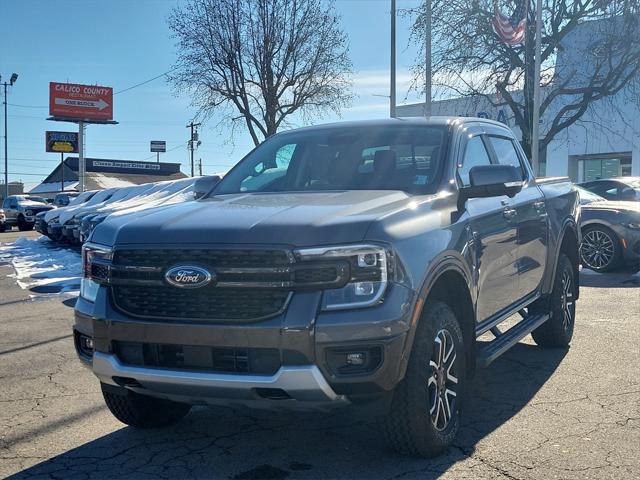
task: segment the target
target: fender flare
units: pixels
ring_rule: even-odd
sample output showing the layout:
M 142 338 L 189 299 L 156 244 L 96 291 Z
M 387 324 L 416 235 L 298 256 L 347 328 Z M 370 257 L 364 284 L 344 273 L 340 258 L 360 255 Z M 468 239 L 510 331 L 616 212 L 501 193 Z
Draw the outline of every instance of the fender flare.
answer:
M 578 226 L 573 218 L 567 217 L 563 223 L 559 237 L 556 245 L 553 264 L 553 268 L 549 276 L 545 277 L 545 287 L 543 291 L 545 295 L 549 293 L 553 287 L 553 281 L 554 281 L 558 264 L 562 245 L 568 230 L 572 230 L 576 238 L 578 250 L 579 250 L 581 239 L 580 227 Z M 578 265 L 576 265 L 576 274 L 575 278 L 576 290 L 576 301 L 579 297 L 579 251 L 577 252 L 578 258 Z
M 403 355 L 399 366 L 398 381 L 404 378 L 413 346 L 418 324 L 423 311 L 426 299 L 431 292 L 434 286 L 443 274 L 453 271 L 461 275 L 465 282 L 472 302 L 475 306 L 475 292 L 473 288 L 472 275 L 463 259 L 458 252 L 446 252 L 431 265 L 420 288 L 417 292 L 415 300 L 412 307 L 412 314 L 403 349 Z M 472 352 L 475 356 L 475 342 L 468 346 L 474 350 Z

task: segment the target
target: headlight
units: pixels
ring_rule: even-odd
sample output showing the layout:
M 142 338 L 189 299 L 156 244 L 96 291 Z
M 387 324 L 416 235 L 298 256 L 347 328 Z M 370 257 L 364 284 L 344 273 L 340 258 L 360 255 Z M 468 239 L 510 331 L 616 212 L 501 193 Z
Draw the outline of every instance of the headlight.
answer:
M 322 309 L 327 310 L 347 309 L 368 307 L 376 304 L 381 301 L 388 285 L 392 255 L 383 247 L 374 245 L 354 245 L 350 246 L 325 247 L 296 250 L 295 255 L 301 261 L 329 261 L 334 259 L 347 260 L 350 265 L 350 280 L 343 288 L 323 290 Z
M 108 281 L 109 271 L 109 266 L 113 257 L 113 251 L 109 248 L 93 244 L 85 244 L 82 249 L 82 254 L 83 276 L 81 283 L 80 296 L 91 302 L 95 301 L 99 286 L 101 282 Z
M 26 216 L 32 216 L 34 212 L 31 210 L 26 210 L 25 213 Z

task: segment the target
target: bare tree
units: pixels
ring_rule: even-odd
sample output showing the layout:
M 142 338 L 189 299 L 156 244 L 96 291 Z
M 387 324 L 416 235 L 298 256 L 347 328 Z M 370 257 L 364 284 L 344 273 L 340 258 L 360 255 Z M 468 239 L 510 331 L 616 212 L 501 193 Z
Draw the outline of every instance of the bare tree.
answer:
M 351 101 L 350 86 L 351 63 L 348 55 L 347 38 L 339 25 L 339 19 L 333 12 L 332 3 L 324 4 L 319 0 L 189 0 L 174 9 L 169 18 L 169 24 L 177 39 L 178 60 L 170 80 L 178 90 L 188 92 L 201 117 L 209 117 L 215 112 L 222 113 L 222 123 L 234 126 L 240 122 L 245 125 L 256 145 L 273 134 L 295 114 L 306 120 L 312 116 L 332 111 L 337 112 Z
M 637 102 L 640 89 L 640 0 L 543 0 L 540 118 L 546 119 L 540 138 L 541 151 L 562 131 L 579 120 L 597 102 L 607 102 L 623 90 L 631 101 Z M 527 39 L 524 45 L 510 46 L 504 43 L 493 30 L 492 22 L 496 6 L 507 14 L 513 11 L 515 2 L 508 0 L 432 0 L 432 29 L 434 86 L 438 86 L 440 94 L 484 98 L 495 107 L 504 106 L 509 107 L 516 125 L 522 130 L 524 148 L 530 159 L 533 107 L 535 15 L 535 0 L 529 0 Z M 424 46 L 424 6 L 408 13 L 415 15 L 411 39 Z M 422 85 L 424 63 L 420 62 L 414 68 L 416 84 Z M 574 51 L 563 50 L 571 35 L 583 36 L 572 39 L 571 45 L 581 45 Z M 563 62 L 555 63 L 560 56 Z

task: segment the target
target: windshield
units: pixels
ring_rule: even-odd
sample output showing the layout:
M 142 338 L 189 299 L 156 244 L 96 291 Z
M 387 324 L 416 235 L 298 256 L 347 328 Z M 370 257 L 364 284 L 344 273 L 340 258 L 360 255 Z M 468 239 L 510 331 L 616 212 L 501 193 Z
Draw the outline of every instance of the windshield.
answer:
M 579 193 L 580 203 L 582 205 L 594 202 L 605 201 L 606 199 L 596 194 L 581 187 L 575 186 Z
M 287 192 L 339 190 L 401 190 L 411 193 L 433 193 L 437 190 L 447 132 L 445 126 L 400 126 L 370 127 L 328 128 L 309 131 L 301 130 L 274 136 L 255 149 L 227 174 L 213 191 L 211 195 L 259 192 Z
M 35 196 L 27 196 L 23 198 L 27 201 L 33 202 L 42 203 L 46 204 L 47 203 L 45 199 L 41 197 Z

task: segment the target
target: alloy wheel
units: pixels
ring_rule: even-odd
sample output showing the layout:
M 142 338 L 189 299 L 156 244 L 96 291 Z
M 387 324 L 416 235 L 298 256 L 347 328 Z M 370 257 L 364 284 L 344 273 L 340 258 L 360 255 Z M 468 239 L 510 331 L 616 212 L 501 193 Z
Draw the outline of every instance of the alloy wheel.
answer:
M 432 357 L 429 364 L 430 374 L 427 383 L 430 416 L 432 423 L 436 430 L 441 431 L 447 428 L 456 410 L 458 377 L 456 360 L 457 356 L 452 334 L 445 328 L 437 332 L 434 342 Z
M 565 270 L 562 274 L 561 281 L 562 281 L 561 304 L 563 315 L 563 327 L 565 331 L 568 331 L 572 326 L 575 316 L 575 303 L 573 291 L 573 284 L 570 272 Z
M 583 263 L 587 266 L 594 269 L 599 270 L 606 268 L 613 260 L 615 254 L 614 241 L 608 233 L 597 229 L 589 231 L 584 235 L 580 250 Z

